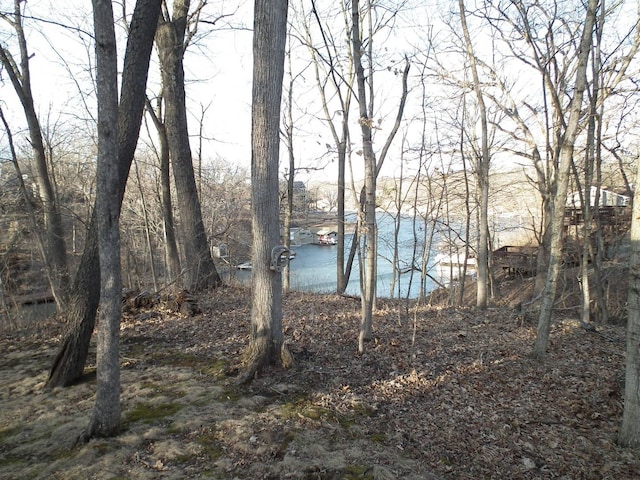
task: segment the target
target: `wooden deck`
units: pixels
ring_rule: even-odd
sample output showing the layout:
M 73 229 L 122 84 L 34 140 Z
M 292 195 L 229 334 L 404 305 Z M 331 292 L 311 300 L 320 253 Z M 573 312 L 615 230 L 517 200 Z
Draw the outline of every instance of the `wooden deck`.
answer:
M 630 224 L 631 216 L 631 208 L 627 206 L 601 206 L 597 208 L 597 211 L 601 226 L 614 225 L 626 225 Z M 584 215 L 581 208 L 575 208 L 567 207 L 565 210 L 565 215 L 564 219 L 565 227 L 571 225 L 580 225 L 584 223 Z M 592 216 L 595 216 L 596 211 L 592 211 Z
M 509 274 L 517 274 L 526 275 L 535 274 L 536 270 L 537 247 L 523 246 L 505 246 L 493 252 L 493 259 L 495 266 L 504 270 Z

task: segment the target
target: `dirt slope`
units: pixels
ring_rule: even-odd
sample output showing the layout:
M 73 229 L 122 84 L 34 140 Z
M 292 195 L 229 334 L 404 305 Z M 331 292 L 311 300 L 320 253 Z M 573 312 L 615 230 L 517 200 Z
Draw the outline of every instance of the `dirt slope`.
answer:
M 381 301 L 375 319 L 375 336 L 364 356 L 356 355 L 359 301 L 331 295 L 287 294 L 285 301 L 285 336 L 297 362 L 291 370 L 268 370 L 247 387 L 234 387 L 233 376 L 247 340 L 249 315 L 248 290 L 225 287 L 200 300 L 202 314 L 192 317 L 178 315 L 161 305 L 126 316 L 122 326 L 122 388 L 123 432 L 117 437 L 74 446 L 74 441 L 88 422 L 94 399 L 94 379 L 68 389 L 42 390 L 60 328 L 55 323 L 4 335 L 0 343 L 0 479 L 170 479 L 193 478 L 244 479 L 506 479 L 640 479 L 640 451 L 620 449 L 615 442 L 622 411 L 624 327 L 599 325 L 597 333 L 585 332 L 572 317 L 560 318 L 554 327 L 548 360 L 540 364 L 528 358 L 536 330 L 508 309 L 492 309 L 486 312 L 418 306 L 401 302 Z

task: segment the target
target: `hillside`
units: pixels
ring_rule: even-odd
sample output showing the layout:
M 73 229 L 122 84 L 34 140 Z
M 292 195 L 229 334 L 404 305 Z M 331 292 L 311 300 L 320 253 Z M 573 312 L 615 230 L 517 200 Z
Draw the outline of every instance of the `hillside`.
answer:
M 0 411 L 0 479 L 100 479 L 123 478 L 150 479 L 210 478 L 227 479 L 546 479 L 632 479 L 640 477 L 640 451 L 621 449 L 614 443 L 622 414 L 624 326 L 599 324 L 597 333 L 582 330 L 573 317 L 561 311 L 552 330 L 548 359 L 543 364 L 528 358 L 536 332 L 533 324 L 509 308 L 493 308 L 483 313 L 470 308 L 453 309 L 381 300 L 376 311 L 374 338 L 364 356 L 357 355 L 358 300 L 333 295 L 287 294 L 284 303 L 284 329 L 296 363 L 290 370 L 270 369 L 246 387 L 235 387 L 234 380 L 249 331 L 250 297 L 246 289 L 227 287 L 200 298 L 201 314 L 190 317 L 176 314 L 168 303 L 128 312 L 122 324 L 122 389 L 123 431 L 117 438 L 93 440 L 85 445 L 72 445 L 88 421 L 93 404 L 95 380 L 90 374 L 85 382 L 67 389 L 42 390 L 61 327 L 51 322 L 8 333 L 1 338 L 0 374 L 2 407 Z
M 514 313 L 525 318 L 528 322 L 533 323 L 537 321 L 538 305 L 534 291 L 535 277 L 529 276 L 521 277 L 507 274 L 496 269 L 493 288 L 495 295 L 490 301 L 491 305 L 498 308 L 511 309 Z M 601 279 L 607 303 L 608 323 L 626 325 L 627 315 L 628 275 L 628 264 L 624 255 L 619 258 L 611 261 L 604 262 L 601 275 Z M 559 315 L 576 317 L 580 313 L 582 297 L 579 280 L 580 272 L 578 266 L 562 269 L 559 279 L 555 307 Z M 465 286 L 464 297 L 461 305 L 467 308 L 475 306 L 476 300 L 475 281 L 468 279 Z M 441 289 L 433 292 L 429 295 L 429 303 L 437 305 L 445 305 L 450 303 L 451 291 Z M 591 299 L 595 299 L 593 271 L 590 270 Z M 597 323 L 600 319 L 594 319 Z

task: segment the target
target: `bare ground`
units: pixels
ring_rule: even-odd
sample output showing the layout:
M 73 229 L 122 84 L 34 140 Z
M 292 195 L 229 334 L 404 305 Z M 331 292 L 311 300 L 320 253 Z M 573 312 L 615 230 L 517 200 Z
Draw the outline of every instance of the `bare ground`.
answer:
M 540 363 L 529 358 L 536 328 L 509 308 L 496 308 L 483 312 L 468 308 L 452 309 L 381 300 L 376 311 L 374 337 L 363 356 L 356 353 L 360 301 L 334 295 L 286 294 L 284 310 L 285 335 L 296 362 L 290 370 L 270 369 L 246 387 L 234 386 L 234 377 L 249 335 L 249 290 L 228 286 L 198 300 L 203 313 L 189 318 L 161 305 L 127 315 L 122 322 L 122 431 L 120 436 L 74 445 L 90 417 L 94 399 L 93 364 L 87 367 L 87 381 L 67 389 L 42 390 L 62 327 L 52 321 L 5 334 L 0 342 L 0 479 L 177 479 L 188 478 L 257 479 L 631 479 L 640 478 L 640 451 L 620 448 L 615 442 L 622 412 L 625 327 L 599 324 L 597 333 L 585 331 L 566 313 L 555 322 L 547 361 Z

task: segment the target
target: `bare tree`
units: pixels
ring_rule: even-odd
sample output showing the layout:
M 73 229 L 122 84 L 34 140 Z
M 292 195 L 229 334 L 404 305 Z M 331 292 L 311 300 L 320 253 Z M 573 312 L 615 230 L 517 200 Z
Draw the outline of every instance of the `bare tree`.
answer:
M 132 16 L 130 34 L 127 40 L 121 84 L 118 112 L 118 187 L 110 201 L 121 204 L 124 193 L 130 167 L 137 144 L 144 107 L 146 85 L 151 52 L 159 14 L 161 0 L 138 0 Z M 69 306 L 65 312 L 66 329 L 51 368 L 46 386 L 50 388 L 70 385 L 82 376 L 88 353 L 91 336 L 95 325 L 95 318 L 100 296 L 100 273 L 96 208 L 94 207 L 81 260 L 72 285 Z
M 258 370 L 269 364 L 280 363 L 287 367 L 292 359 L 285 347 L 282 328 L 282 282 L 279 257 L 282 251 L 278 249 L 279 237 L 279 200 L 278 177 L 280 115 L 287 29 L 288 0 L 254 0 L 254 27 L 253 48 L 254 56 L 252 102 L 252 166 L 251 171 L 252 193 L 252 226 L 253 232 L 252 255 L 252 302 L 250 342 L 246 351 L 247 367 L 238 380 L 239 384 L 250 381 Z
M 540 193 L 542 214 L 537 227 L 540 246 L 538 252 L 535 291 L 540 292 L 545 284 L 551 255 L 552 233 L 552 221 L 560 182 L 563 145 L 566 139 L 576 138 L 582 127 L 582 123 L 578 122 L 575 133 L 568 132 L 568 120 L 575 96 L 566 95 L 566 91 L 575 91 L 575 84 L 582 52 L 580 42 L 583 26 L 575 11 L 565 12 L 561 7 L 549 9 L 540 4 L 518 0 L 491 4 L 483 16 L 507 49 L 506 55 L 518 59 L 522 64 L 521 76 L 534 72 L 538 78 L 540 94 L 534 95 L 530 94 L 517 100 L 513 99 L 513 90 L 517 91 L 515 80 L 506 80 L 504 72 L 492 71 L 491 77 L 497 85 L 500 97 L 495 93 L 490 97 L 514 125 L 510 132 L 504 125 L 496 124 L 497 128 L 511 136 L 513 143 L 512 151 L 521 157 L 529 159 L 536 173 L 530 178 Z M 560 200 L 563 210 L 566 198 Z
M 464 0 L 459 0 L 459 10 L 467 57 L 469 61 L 473 82 L 473 86 L 479 110 L 479 118 L 481 126 L 481 151 L 476 162 L 476 174 L 478 182 L 479 198 L 479 213 L 477 263 L 477 285 L 476 306 L 483 309 L 487 307 L 489 278 L 489 236 L 488 213 L 489 189 L 489 175 L 490 159 L 487 109 L 485 103 L 482 85 L 480 80 L 477 61 L 467 23 Z
M 416 118 L 420 127 L 417 145 L 410 146 L 409 151 L 415 157 L 412 162 L 417 163 L 417 170 L 415 174 L 411 206 L 413 212 L 412 219 L 413 246 L 411 260 L 411 269 L 409 277 L 409 285 L 413 283 L 417 271 L 419 275 L 418 299 L 422 299 L 428 293 L 427 282 L 429 279 L 441 288 L 447 287 L 429 272 L 432 265 L 432 253 L 438 229 L 438 224 L 446 211 L 446 200 L 445 195 L 447 191 L 446 173 L 449 169 L 444 160 L 444 150 L 438 146 L 440 142 L 438 121 L 430 129 L 428 114 L 431 107 L 430 103 L 431 93 L 429 88 L 427 75 L 431 51 L 430 47 L 419 61 L 421 69 L 419 74 L 420 94 L 420 110 Z M 432 134 L 435 138 L 432 144 L 429 139 Z
M 30 62 L 31 58 L 23 25 L 22 8 L 26 6 L 26 2 L 14 0 L 14 9 L 12 15 L 0 13 L 0 18 L 9 23 L 15 32 L 19 50 L 19 59 L 15 60 L 8 48 L 0 44 L 0 60 L 21 103 L 26 118 L 29 134 L 29 141 L 33 155 L 34 172 L 43 213 L 43 235 L 39 237 L 43 244 L 42 250 L 45 254 L 44 260 L 51 289 L 57 304 L 59 311 L 64 311 L 69 293 L 70 278 L 63 226 L 58 203 L 50 176 L 50 167 L 46 152 L 41 125 L 35 107 L 31 83 Z
M 578 62 L 576 67 L 574 92 L 569 105 L 565 131 L 559 144 L 559 161 L 551 221 L 551 237 L 549 263 L 546 280 L 542 293 L 536 340 L 532 352 L 534 357 L 541 359 L 545 357 L 548 344 L 552 313 L 555 300 L 558 279 L 562 263 L 563 241 L 563 228 L 565 208 L 571 163 L 573 158 L 575 141 L 578 134 L 582 112 L 582 104 L 584 93 L 587 87 L 587 79 L 586 75 L 597 11 L 598 0 L 589 0 L 586 9 L 584 23 L 578 53 Z
M 167 270 L 167 284 L 176 281 L 176 289 L 179 285 L 179 275 L 181 271 L 181 265 L 177 243 L 171 191 L 170 160 L 169 143 L 166 128 L 162 118 L 164 118 L 162 106 L 163 106 L 162 96 L 161 94 L 157 100 L 157 109 L 154 109 L 149 100 L 147 103 L 147 110 L 157 131 L 159 144 L 158 150 L 160 173 L 161 197 L 161 206 L 163 221 L 163 228 L 165 252 L 165 262 Z
M 405 57 L 405 67 L 402 73 L 402 92 L 395 121 L 381 150 L 377 161 L 373 147 L 374 107 L 373 50 L 372 3 L 368 2 L 365 9 L 369 26 L 367 40 L 366 56 L 369 60 L 368 75 L 365 75 L 363 60 L 365 54 L 361 34 L 360 20 L 362 15 L 359 0 L 354 0 L 351 6 L 351 39 L 356 85 L 356 94 L 358 102 L 359 120 L 362 138 L 362 153 L 364 160 L 364 184 L 360 197 L 359 231 L 354 237 L 363 239 L 364 257 L 361 263 L 361 299 L 362 313 L 358 345 L 360 353 L 364 352 L 364 342 L 370 339 L 372 332 L 373 309 L 376 296 L 377 258 L 376 188 L 376 180 L 400 125 L 408 92 L 407 79 L 410 67 L 409 61 Z
M 349 122 L 355 75 L 352 58 L 351 45 L 347 38 L 345 46 L 346 55 L 341 54 L 341 48 L 336 39 L 340 37 L 325 24 L 327 20 L 342 17 L 346 33 L 349 27 L 347 4 L 340 2 L 340 12 L 335 16 L 329 13 L 321 15 L 314 0 L 311 4 L 311 16 L 319 32 L 321 41 L 317 44 L 312 35 L 312 23 L 308 18 L 301 1 L 301 13 L 300 17 L 303 22 L 303 40 L 310 52 L 316 83 L 319 93 L 325 122 L 330 131 L 337 157 L 338 170 L 336 203 L 338 220 L 337 229 L 336 264 L 337 293 L 343 294 L 347 286 L 350 269 L 345 269 L 345 198 L 347 153 L 350 135 Z M 337 102 L 338 112 L 335 116 L 331 109 L 331 97 Z
M 636 194 L 634 195 L 631 232 L 631 251 L 629 277 L 627 333 L 626 348 L 626 367 L 624 398 L 624 408 L 621 428 L 618 437 L 618 441 L 621 445 L 636 448 L 640 446 L 640 352 L 639 348 L 640 342 L 640 194 L 636 188 Z M 636 160 L 637 164 L 636 185 L 640 185 L 640 161 Z
M 376 260 L 377 250 L 376 246 L 377 238 L 376 209 L 376 160 L 374 151 L 372 134 L 373 120 L 370 115 L 367 102 L 367 90 L 365 82 L 365 74 L 362 61 L 363 50 L 360 27 L 360 9 L 358 0 L 352 0 L 352 45 L 354 66 L 356 77 L 357 92 L 359 111 L 359 123 L 361 128 L 365 175 L 364 186 L 364 218 L 361 224 L 365 247 L 365 262 L 362 270 L 364 274 L 361 278 L 361 296 L 362 314 L 358 346 L 360 353 L 364 352 L 364 341 L 370 339 L 372 331 L 373 305 L 376 292 Z
M 623 38 L 628 38 L 628 45 L 616 44 L 611 54 L 607 49 L 605 31 L 609 31 L 608 18 L 612 12 L 601 2 L 595 27 L 594 42 L 592 50 L 592 82 L 588 93 L 590 114 L 587 121 L 586 142 L 583 164 L 583 185 L 578 175 L 578 168 L 574 168 L 578 193 L 582 197 L 581 206 L 584 220 L 580 278 L 582 291 L 581 324 L 587 328 L 592 317 L 603 323 L 608 323 L 608 312 L 605 292 L 606 284 L 603 278 L 602 265 L 605 255 L 605 241 L 599 205 L 601 199 L 603 152 L 602 146 L 607 140 L 606 130 L 607 118 L 621 114 L 614 102 L 623 89 L 622 85 L 629 80 L 629 67 L 640 46 L 640 22 L 636 22 L 628 32 L 616 32 Z M 595 290 L 595 302 L 591 301 L 591 289 Z M 593 282 L 589 279 L 590 265 L 592 270 Z M 594 195 L 590 194 L 595 185 Z M 594 312 L 591 304 L 595 306 Z
M 294 211 L 294 204 L 296 165 L 296 160 L 294 151 L 295 125 L 293 114 L 294 94 L 294 90 L 296 79 L 300 74 L 294 74 L 292 64 L 292 48 L 291 35 L 289 32 L 289 44 L 287 49 L 286 56 L 288 67 L 288 85 L 286 99 L 286 113 L 283 123 L 283 136 L 287 148 L 288 160 L 288 165 L 286 177 L 286 196 L 284 206 L 283 240 L 285 248 L 289 249 L 291 245 L 291 230 Z M 288 261 L 283 270 L 283 290 L 288 291 L 290 287 L 290 267 Z
M 98 99 L 98 147 L 96 203 L 100 265 L 101 304 L 101 318 L 97 338 L 97 390 L 93 413 L 88 426 L 82 437 L 85 441 L 94 436 L 110 436 L 118 432 L 120 418 L 120 387 L 119 336 L 121 312 L 121 277 L 119 221 L 121 202 L 114 202 L 113 198 L 118 196 L 118 106 L 117 51 L 112 4 L 111 0 L 92 0 L 96 50 L 96 91 Z
M 579 56 L 582 23 L 573 10 L 563 11 L 564 4 L 548 10 L 539 4 L 518 1 L 492 3 L 484 18 L 514 58 L 518 58 L 526 71 L 534 71 L 539 78 L 540 87 L 533 92 L 527 88 L 520 91 L 518 78 L 509 78 L 507 70 L 489 69 L 490 77 L 497 89 L 484 92 L 507 117 L 495 126 L 510 138 L 510 144 L 505 150 L 529 160 L 535 172 L 530 178 L 540 192 L 542 214 L 533 221 L 539 243 L 535 294 L 543 289 L 548 269 L 552 239 L 551 221 L 556 200 L 564 208 L 566 199 L 557 196 L 560 179 L 562 144 L 573 135 L 567 130 Z M 609 123 L 605 118 L 616 109 L 605 110 L 601 107 L 613 91 L 621 92 L 617 83 L 626 77 L 626 65 L 637 49 L 637 25 L 628 31 L 616 32 L 617 41 L 602 35 L 606 20 L 619 6 L 606 10 L 600 3 L 600 13 L 594 29 L 595 39 L 591 54 L 592 87 L 586 86 L 591 114 L 581 116 L 576 136 L 585 132 L 585 151 L 576 150 L 570 161 L 576 175 L 581 170 L 584 175 L 584 186 L 574 174 L 577 190 L 584 198 L 580 205 L 585 211 L 583 267 L 591 261 L 595 282 L 591 282 L 591 290 L 595 288 L 599 317 L 606 318 L 606 312 L 601 289 L 605 283 L 599 280 L 599 256 L 604 250 L 600 247 L 591 252 L 592 234 L 599 238 L 598 209 L 590 207 L 597 203 L 597 198 L 587 198 L 592 185 L 601 186 L 598 171 L 601 146 L 607 141 L 602 135 L 602 126 Z M 590 317 L 589 278 L 585 273 L 581 278 L 583 290 L 583 323 Z M 602 54 L 600 48 L 610 49 Z M 568 255 L 564 247 L 563 258 Z M 592 217 L 596 227 L 591 227 Z M 607 64 L 601 65 L 604 58 Z
M 187 35 L 190 0 L 174 0 L 171 15 L 166 5 L 160 18 L 156 38 L 161 69 L 163 88 L 163 96 L 166 102 L 165 113 L 165 126 L 171 159 L 180 215 L 179 227 L 182 232 L 182 241 L 184 246 L 185 266 L 185 287 L 190 290 L 197 291 L 221 285 L 221 281 L 212 258 L 203 221 L 200 200 L 197 191 L 187 124 L 187 118 L 184 69 L 183 65 L 184 53 L 193 32 Z

